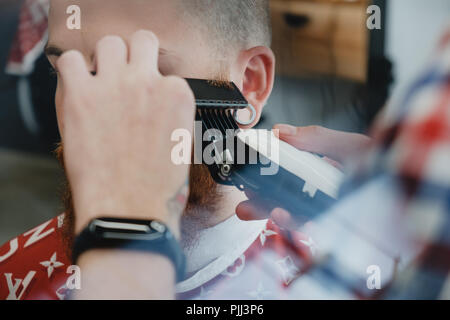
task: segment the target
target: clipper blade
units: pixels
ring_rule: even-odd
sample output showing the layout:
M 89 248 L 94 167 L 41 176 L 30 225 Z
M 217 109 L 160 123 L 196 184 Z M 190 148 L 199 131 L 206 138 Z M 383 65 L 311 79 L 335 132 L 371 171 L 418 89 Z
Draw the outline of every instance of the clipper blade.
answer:
M 214 159 L 214 163 L 206 163 L 213 179 L 220 184 L 232 185 L 232 181 L 229 177 L 232 171 L 235 154 L 226 148 L 227 145 L 233 144 L 233 150 L 236 143 L 236 132 L 240 129 L 235 118 L 237 110 L 246 108 L 250 105 L 235 84 L 231 82 L 212 80 L 186 79 L 188 83 L 193 91 L 196 101 L 196 121 L 201 121 L 202 128 L 201 132 L 195 132 L 196 135 L 201 134 L 202 147 L 201 150 L 202 154 L 195 155 L 204 161 L 204 151 L 211 143 L 215 144 L 210 156 Z
M 239 128 L 235 118 L 235 114 L 237 110 L 247 108 L 249 105 L 247 101 L 235 84 L 231 82 L 212 80 L 186 79 L 192 90 L 195 96 L 197 109 L 196 120 L 202 121 L 205 130 L 214 129 L 219 130 L 225 135 L 227 130 L 236 130 Z

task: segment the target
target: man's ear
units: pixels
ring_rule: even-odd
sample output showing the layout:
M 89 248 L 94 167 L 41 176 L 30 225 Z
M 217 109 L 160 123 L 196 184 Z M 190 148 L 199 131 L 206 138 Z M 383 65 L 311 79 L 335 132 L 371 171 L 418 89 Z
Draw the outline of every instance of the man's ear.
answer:
M 248 101 L 255 109 L 257 114 L 255 120 L 251 125 L 245 126 L 246 129 L 253 126 L 259 121 L 263 108 L 267 101 L 272 91 L 274 82 L 275 62 L 275 56 L 270 48 L 262 46 L 258 46 L 241 52 L 238 58 L 237 68 L 234 71 L 238 74 L 232 75 L 241 80 L 237 84 L 240 89 Z M 242 117 L 242 121 L 247 121 L 250 116 L 247 111 L 238 112 L 238 116 Z

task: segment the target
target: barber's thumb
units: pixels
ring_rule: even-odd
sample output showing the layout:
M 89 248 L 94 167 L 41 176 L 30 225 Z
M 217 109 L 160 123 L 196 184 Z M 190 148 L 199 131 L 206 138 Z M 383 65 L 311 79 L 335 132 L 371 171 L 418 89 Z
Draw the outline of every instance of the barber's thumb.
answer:
M 270 215 L 270 209 L 263 204 L 257 201 L 248 200 L 240 203 L 236 208 L 236 213 L 239 219 L 246 221 L 253 220 L 259 220 L 268 218 Z

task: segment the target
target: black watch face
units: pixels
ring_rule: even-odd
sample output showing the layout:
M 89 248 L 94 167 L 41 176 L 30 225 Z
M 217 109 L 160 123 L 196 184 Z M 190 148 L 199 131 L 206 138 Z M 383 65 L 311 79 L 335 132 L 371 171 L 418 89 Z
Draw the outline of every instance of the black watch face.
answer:
M 157 221 L 152 221 L 129 219 L 99 218 L 92 221 L 89 226 L 90 232 L 102 238 L 107 239 L 136 240 L 143 240 L 147 241 L 160 239 L 164 238 L 167 228 L 161 223 Z

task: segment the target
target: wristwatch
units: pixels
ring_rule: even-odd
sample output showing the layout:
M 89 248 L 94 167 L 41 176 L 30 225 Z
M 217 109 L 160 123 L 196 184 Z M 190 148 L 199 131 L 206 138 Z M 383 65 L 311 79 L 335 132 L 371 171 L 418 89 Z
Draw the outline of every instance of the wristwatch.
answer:
M 139 251 L 155 253 L 163 255 L 170 259 L 174 265 L 176 272 L 177 282 L 184 280 L 185 266 L 185 256 L 178 242 L 165 224 L 156 220 L 145 220 L 114 218 L 105 217 L 92 220 L 88 225 L 75 239 L 72 252 L 72 259 L 74 264 L 76 264 L 78 257 L 84 252 L 91 249 L 114 249 Z

